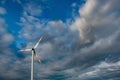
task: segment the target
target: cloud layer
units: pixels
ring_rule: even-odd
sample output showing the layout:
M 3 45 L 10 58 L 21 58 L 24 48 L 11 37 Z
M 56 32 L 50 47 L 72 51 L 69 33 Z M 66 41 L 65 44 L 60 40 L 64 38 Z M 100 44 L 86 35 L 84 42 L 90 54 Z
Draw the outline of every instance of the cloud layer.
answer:
M 20 27 L 21 25 L 21 30 L 19 31 L 18 36 L 19 39 L 25 41 L 22 43 L 20 42 L 16 43 L 21 45 L 21 47 L 20 47 L 16 45 L 17 50 L 18 49 L 25 48 L 32 48 L 36 42 L 43 33 L 45 33 L 45 35 L 41 43 L 37 49 L 36 50 L 37 53 L 41 56 L 42 60 L 42 64 L 38 64 L 35 60 L 35 71 L 34 75 L 36 80 L 42 79 L 43 80 L 91 80 L 95 79 L 104 80 L 109 80 L 120 79 L 120 57 L 119 59 L 120 53 L 119 55 L 120 49 L 120 26 L 119 28 L 120 22 L 120 11 L 120 4 L 119 6 L 120 1 L 118 0 L 87 0 L 85 4 L 81 7 L 79 9 L 79 16 L 75 16 L 73 21 L 72 19 L 74 18 L 68 19 L 64 22 L 61 20 L 48 20 L 40 19 L 39 17 L 42 12 L 42 6 L 38 5 L 39 4 L 29 2 L 25 4 L 24 4 L 19 0 L 18 0 L 21 5 L 22 5 L 23 11 L 21 16 L 19 22 L 17 22 Z M 6 26 L 7 26 L 3 17 L 1 17 L 0 20 L 0 28 L 1 26 L 0 33 L 1 37 L 0 43 L 4 45 L 1 45 L 0 47 L 5 51 L 1 51 L 2 54 L 1 59 L 0 68 L 2 68 L 1 72 L 0 73 L 0 78 L 4 80 L 8 78 L 9 76 L 9 80 L 25 80 L 29 78 L 30 78 L 30 66 L 31 54 L 29 53 L 24 55 L 24 58 L 19 58 L 14 55 L 14 54 L 24 54 L 22 53 L 15 52 L 14 48 L 10 48 L 10 47 L 14 40 L 13 35 L 10 34 L 7 30 Z M 4 8 L 0 7 L 0 15 L 3 15 L 8 12 L 4 9 Z M 77 4 L 73 4 L 73 7 L 77 6 Z M 9 58 L 8 57 L 8 56 L 14 56 Z M 24 42 L 24 46 L 22 45 Z M 7 58 L 2 58 L 5 57 Z M 10 70 L 8 69 L 11 68 Z

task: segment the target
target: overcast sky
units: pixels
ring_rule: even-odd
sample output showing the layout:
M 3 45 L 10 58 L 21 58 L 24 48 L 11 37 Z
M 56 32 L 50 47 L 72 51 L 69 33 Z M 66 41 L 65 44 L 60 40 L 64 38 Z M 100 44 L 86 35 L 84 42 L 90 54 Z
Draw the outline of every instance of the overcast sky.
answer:
M 30 80 L 31 53 L 29 51 L 28 53 L 18 52 L 18 50 L 26 48 L 32 48 L 37 41 L 41 35 L 45 35 L 40 44 L 36 50 L 36 53 L 41 56 L 42 63 L 40 65 L 35 59 L 34 76 L 34 80 L 120 80 L 120 0 L 0 0 L 0 80 Z

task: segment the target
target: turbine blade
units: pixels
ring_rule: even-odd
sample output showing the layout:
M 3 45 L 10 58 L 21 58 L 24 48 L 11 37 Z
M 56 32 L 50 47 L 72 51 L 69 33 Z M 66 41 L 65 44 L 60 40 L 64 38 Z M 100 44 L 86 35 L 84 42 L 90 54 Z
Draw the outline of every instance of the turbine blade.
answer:
M 42 41 L 43 36 L 42 35 L 34 47 L 34 49 L 37 48 L 37 47 L 40 43 L 41 39 Z
M 25 49 L 21 50 L 18 51 L 22 52 L 27 52 L 32 50 L 30 49 Z
M 36 60 L 40 63 L 41 63 L 41 59 L 39 55 L 36 54 Z

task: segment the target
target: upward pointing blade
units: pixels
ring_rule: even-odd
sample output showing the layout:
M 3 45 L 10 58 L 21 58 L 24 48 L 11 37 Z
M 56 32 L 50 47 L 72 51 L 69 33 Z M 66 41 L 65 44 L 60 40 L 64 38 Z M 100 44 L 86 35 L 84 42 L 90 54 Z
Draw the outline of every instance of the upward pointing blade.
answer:
M 18 51 L 22 52 L 27 52 L 32 50 L 30 49 L 25 49 L 21 50 Z
M 42 39 L 43 37 L 42 35 L 39 40 L 34 47 L 34 49 L 37 48 L 37 47 Z

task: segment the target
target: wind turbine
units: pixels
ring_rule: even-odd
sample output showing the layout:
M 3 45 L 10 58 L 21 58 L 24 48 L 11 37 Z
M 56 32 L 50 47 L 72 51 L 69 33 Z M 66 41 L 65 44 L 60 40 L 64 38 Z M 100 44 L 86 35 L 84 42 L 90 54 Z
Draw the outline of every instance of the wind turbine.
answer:
M 35 50 L 38 46 L 39 45 L 41 40 L 42 40 L 43 36 L 40 37 L 40 38 L 33 48 L 29 49 L 18 50 L 21 52 L 30 52 L 31 51 L 32 52 L 31 65 L 31 80 L 33 80 L 34 67 L 34 56 L 36 56 L 36 58 L 41 64 L 40 56 L 37 55 L 35 51 Z

